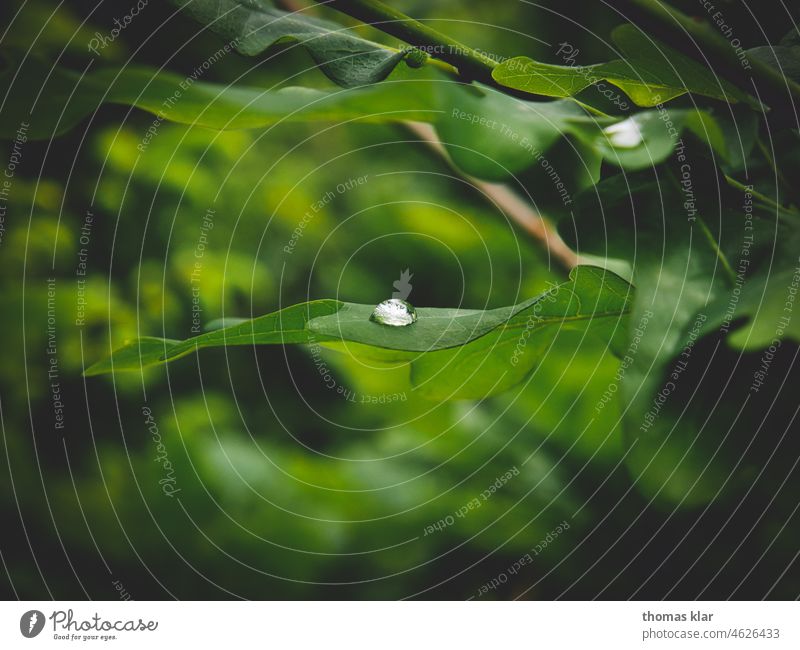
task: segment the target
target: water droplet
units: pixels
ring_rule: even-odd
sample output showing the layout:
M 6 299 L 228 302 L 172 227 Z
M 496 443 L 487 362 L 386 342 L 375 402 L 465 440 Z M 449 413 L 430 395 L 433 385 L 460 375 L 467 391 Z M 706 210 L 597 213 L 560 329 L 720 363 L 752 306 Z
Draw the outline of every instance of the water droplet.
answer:
M 611 145 L 616 148 L 628 149 L 638 147 L 643 141 L 643 135 L 640 127 L 635 118 L 629 118 L 625 120 L 612 125 L 604 129 L 603 132 L 607 137 Z
M 399 327 L 410 325 L 417 320 L 417 316 L 415 308 L 406 301 L 395 298 L 384 301 L 377 305 L 369 319 L 377 324 Z

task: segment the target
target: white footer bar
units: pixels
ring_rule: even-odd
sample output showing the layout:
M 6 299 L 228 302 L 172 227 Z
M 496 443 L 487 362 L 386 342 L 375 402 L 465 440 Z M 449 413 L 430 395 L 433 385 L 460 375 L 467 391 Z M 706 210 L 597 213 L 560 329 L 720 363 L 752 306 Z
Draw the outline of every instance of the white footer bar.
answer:
M 800 603 L 790 602 L 332 602 L 52 602 L 0 602 L 0 648 L 42 648 L 46 647 L 181 648 L 190 643 L 227 650 L 247 647 L 364 650 L 407 650 L 411 648 L 522 648 L 555 647 L 616 648 L 800 648 Z

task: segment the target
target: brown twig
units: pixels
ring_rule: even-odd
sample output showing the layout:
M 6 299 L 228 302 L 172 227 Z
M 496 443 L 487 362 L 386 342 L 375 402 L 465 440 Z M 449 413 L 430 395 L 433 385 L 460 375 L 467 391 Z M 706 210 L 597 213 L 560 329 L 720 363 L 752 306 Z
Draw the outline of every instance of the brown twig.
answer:
M 458 175 L 472 185 L 502 210 L 504 214 L 519 226 L 544 248 L 550 258 L 556 262 L 567 272 L 579 263 L 578 257 L 563 241 L 554 229 L 526 202 L 522 199 L 505 184 L 485 182 L 465 174 L 454 165 L 431 125 L 418 122 L 404 122 L 405 126 L 417 137 L 444 159 Z M 304 7 L 295 0 L 277 0 L 288 11 L 300 11 Z
M 551 258 L 568 271 L 579 263 L 578 257 L 564 242 L 544 218 L 505 184 L 482 181 L 464 173 L 453 164 L 431 125 L 418 122 L 406 122 L 406 126 L 417 137 L 446 160 L 457 174 L 466 180 L 498 206 L 507 216 L 524 230 L 543 247 Z

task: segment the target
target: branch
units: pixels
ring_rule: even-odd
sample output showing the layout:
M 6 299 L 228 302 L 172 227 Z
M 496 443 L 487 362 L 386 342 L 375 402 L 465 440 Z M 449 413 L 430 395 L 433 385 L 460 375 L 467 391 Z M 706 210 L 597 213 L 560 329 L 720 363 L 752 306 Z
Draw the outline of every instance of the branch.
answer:
M 492 77 L 492 71 L 497 64 L 493 59 L 384 4 L 377 0 L 314 0 L 320 4 L 330 7 L 355 18 L 421 49 L 433 57 L 449 63 L 457 68 L 461 76 L 468 80 L 475 80 L 492 85 L 496 85 Z

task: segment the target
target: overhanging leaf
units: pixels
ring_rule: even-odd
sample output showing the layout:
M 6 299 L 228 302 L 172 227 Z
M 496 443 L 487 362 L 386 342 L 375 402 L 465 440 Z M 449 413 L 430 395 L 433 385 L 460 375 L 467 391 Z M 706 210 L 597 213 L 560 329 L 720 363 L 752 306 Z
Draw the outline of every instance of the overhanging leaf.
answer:
M 271 3 L 263 0 L 170 0 L 190 16 L 230 43 L 240 54 L 254 56 L 275 45 L 286 43 L 297 43 L 307 50 L 322 71 L 340 86 L 351 87 L 374 83 L 385 78 L 406 54 L 355 36 L 342 25 L 318 19 L 299 13 L 290 13 L 276 9 Z
M 403 119 L 431 121 L 431 113 L 438 108 L 427 71 L 415 79 L 400 76 L 395 82 L 335 91 L 326 91 L 303 87 L 289 87 L 276 90 L 199 82 L 174 74 L 136 67 L 107 68 L 82 75 L 59 66 L 53 66 L 35 57 L 12 57 L 0 64 L 0 82 L 12 88 L 0 109 L 0 136 L 13 137 L 21 121 L 29 122 L 27 137 L 34 139 L 50 138 L 68 131 L 84 118 L 93 114 L 104 104 L 118 104 L 135 106 L 156 115 L 155 125 L 168 121 L 222 130 L 266 127 L 280 121 L 314 121 L 359 119 L 377 122 L 397 121 Z M 60 111 L 51 110 L 53 105 L 60 106 Z
M 59 66 L 52 67 L 38 58 L 10 59 L 0 73 L 0 81 L 12 88 L 0 110 L 0 136 L 12 138 L 21 121 L 29 122 L 28 139 L 48 138 L 66 132 L 105 103 L 136 106 L 155 115 L 154 129 L 164 120 L 222 130 L 266 127 L 282 121 L 338 121 L 393 122 L 413 120 L 433 123 L 455 163 L 467 173 L 491 180 L 502 180 L 536 165 L 552 162 L 545 154 L 565 136 L 573 136 L 609 161 L 624 168 L 637 169 L 664 161 L 678 143 L 675 135 L 692 128 L 722 154 L 716 120 L 705 111 L 677 110 L 669 112 L 675 133 L 666 128 L 658 111 L 648 111 L 629 118 L 636 128 L 637 144 L 620 143 L 611 129 L 625 120 L 588 116 L 574 101 L 530 102 L 511 97 L 487 87 L 457 83 L 431 68 L 412 70 L 402 64 L 387 81 L 367 86 L 330 91 L 293 86 L 276 90 L 188 81 L 185 77 L 137 67 L 107 68 L 81 75 Z M 557 169 L 558 175 L 567 176 L 566 169 Z M 62 111 L 50 110 L 55 103 Z M 569 187 L 571 193 L 582 188 Z

